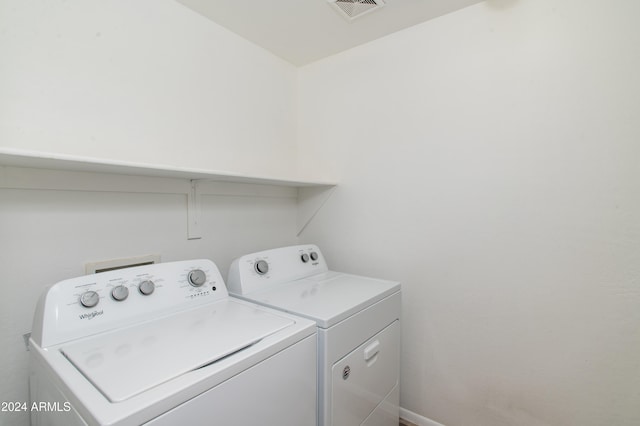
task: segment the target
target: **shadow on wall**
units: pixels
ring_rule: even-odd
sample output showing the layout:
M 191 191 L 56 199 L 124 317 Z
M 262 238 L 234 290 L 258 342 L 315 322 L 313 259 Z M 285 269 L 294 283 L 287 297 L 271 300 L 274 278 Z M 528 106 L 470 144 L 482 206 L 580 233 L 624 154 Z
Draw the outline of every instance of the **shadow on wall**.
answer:
M 485 2 L 484 2 L 489 8 L 499 10 L 507 9 L 515 5 L 518 1 L 519 0 L 485 0 Z

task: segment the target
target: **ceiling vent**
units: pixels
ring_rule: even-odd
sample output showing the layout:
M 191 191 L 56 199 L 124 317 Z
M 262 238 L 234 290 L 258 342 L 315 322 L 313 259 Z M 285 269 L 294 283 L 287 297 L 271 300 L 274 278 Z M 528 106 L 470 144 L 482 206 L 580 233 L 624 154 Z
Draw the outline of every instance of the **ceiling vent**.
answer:
M 385 4 L 383 0 L 326 0 L 339 12 L 338 13 L 349 21 L 351 21 L 375 10 L 382 8 Z

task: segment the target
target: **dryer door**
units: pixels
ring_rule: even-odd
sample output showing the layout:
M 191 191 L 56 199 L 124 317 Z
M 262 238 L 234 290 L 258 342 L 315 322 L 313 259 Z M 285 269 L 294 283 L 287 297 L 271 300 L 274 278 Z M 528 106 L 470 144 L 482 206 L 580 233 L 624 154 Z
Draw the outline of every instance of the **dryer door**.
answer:
M 399 374 L 400 330 L 399 321 L 396 320 L 384 329 L 337 362 L 332 366 L 332 425 L 337 426 L 346 426 L 361 425 L 373 411 L 393 389 L 398 382 Z

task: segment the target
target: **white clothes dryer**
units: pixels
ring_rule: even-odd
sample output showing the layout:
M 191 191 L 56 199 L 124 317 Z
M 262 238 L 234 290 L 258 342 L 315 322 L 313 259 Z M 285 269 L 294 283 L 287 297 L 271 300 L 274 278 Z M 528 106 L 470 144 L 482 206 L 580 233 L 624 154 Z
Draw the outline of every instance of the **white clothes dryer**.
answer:
M 84 276 L 60 282 L 52 286 L 43 294 L 36 309 L 31 340 L 30 394 L 32 407 L 44 407 L 32 411 L 32 426 L 112 425 L 123 426 L 143 425 L 158 426 L 181 425 L 316 425 L 316 327 L 312 321 L 230 297 L 216 265 L 208 260 L 191 260 L 136 267 Z
M 231 265 L 228 278 L 229 291 L 232 295 L 289 313 L 311 319 L 317 323 L 318 332 L 318 425 L 323 426 L 397 426 L 399 418 L 399 381 L 401 288 L 398 282 L 363 277 L 329 270 L 324 258 L 316 245 L 300 245 L 264 251 L 243 256 L 235 260 Z

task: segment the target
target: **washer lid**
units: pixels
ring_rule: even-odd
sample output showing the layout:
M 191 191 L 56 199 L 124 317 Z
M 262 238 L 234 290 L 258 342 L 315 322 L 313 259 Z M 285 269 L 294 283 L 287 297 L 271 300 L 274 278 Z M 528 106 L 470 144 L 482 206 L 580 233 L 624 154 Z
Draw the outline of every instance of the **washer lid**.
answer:
M 279 309 L 314 320 L 320 328 L 328 328 L 373 304 L 400 290 L 400 284 L 396 282 L 376 279 L 330 271 L 321 274 L 298 280 L 258 293 L 239 296 L 274 308 Z
M 291 319 L 285 318 L 256 307 L 248 306 L 230 298 L 186 312 L 154 320 L 135 326 L 104 333 L 65 345 L 60 349 L 68 360 L 112 402 L 122 401 L 188 372 L 214 363 L 222 358 L 228 357 L 293 324 Z

